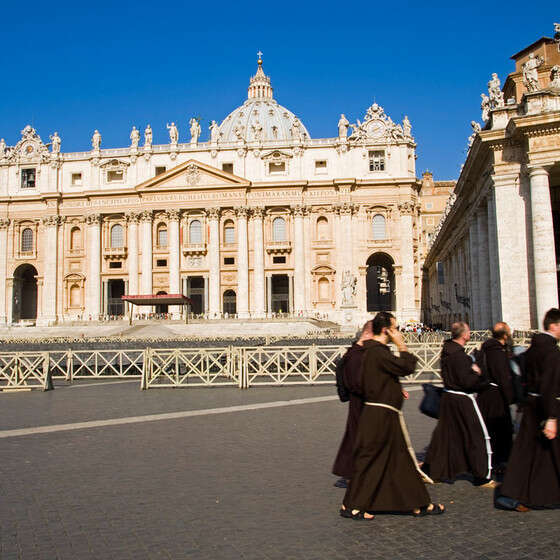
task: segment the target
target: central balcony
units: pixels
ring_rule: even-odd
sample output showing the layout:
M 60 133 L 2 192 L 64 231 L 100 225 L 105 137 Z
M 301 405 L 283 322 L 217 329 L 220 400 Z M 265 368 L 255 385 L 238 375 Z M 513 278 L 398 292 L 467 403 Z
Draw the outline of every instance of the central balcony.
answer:
M 292 249 L 292 245 L 290 241 L 269 241 L 266 245 L 266 250 L 268 254 L 283 254 L 290 253 Z
M 183 255 L 188 256 L 201 256 L 206 255 L 207 251 L 207 243 L 190 243 L 188 244 L 183 244 L 182 249 Z
M 127 255 L 127 247 L 109 247 L 103 249 L 103 255 L 106 260 L 112 259 L 126 259 Z

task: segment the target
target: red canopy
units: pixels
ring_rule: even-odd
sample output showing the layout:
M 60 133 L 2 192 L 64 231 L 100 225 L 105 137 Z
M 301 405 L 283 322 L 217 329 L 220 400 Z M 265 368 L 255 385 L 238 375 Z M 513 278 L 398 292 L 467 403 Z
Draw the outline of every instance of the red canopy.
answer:
M 147 306 L 162 305 L 185 305 L 193 303 L 189 298 L 181 294 L 148 294 L 146 295 L 127 295 L 121 296 L 121 299 L 135 305 L 143 305 Z

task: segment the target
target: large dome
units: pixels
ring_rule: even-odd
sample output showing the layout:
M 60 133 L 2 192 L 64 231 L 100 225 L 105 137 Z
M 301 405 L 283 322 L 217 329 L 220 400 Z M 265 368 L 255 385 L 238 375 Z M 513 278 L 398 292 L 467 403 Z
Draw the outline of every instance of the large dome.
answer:
M 257 74 L 251 78 L 248 93 L 248 98 L 243 105 L 237 108 L 226 117 L 220 125 L 219 134 L 219 141 L 225 143 L 243 141 L 248 143 L 255 142 L 289 142 L 293 141 L 300 142 L 310 138 L 308 131 L 298 118 L 290 111 L 276 102 L 273 98 L 273 92 L 270 82 L 270 78 L 264 74 L 262 67 L 262 61 L 259 57 Z

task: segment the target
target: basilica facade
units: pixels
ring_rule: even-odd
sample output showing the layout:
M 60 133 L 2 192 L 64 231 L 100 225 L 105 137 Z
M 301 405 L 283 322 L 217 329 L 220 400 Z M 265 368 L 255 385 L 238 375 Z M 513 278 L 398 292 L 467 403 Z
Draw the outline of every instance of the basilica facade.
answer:
M 47 325 L 79 320 L 91 321 L 133 313 L 122 300 L 122 295 L 183 294 L 191 299 L 191 312 L 208 317 L 262 318 L 285 312 L 297 316 L 322 316 L 338 322 L 357 323 L 376 310 L 393 310 L 401 320 L 419 319 L 424 238 L 428 233 L 421 218 L 424 206 L 434 229 L 452 184 L 435 193 L 416 178 L 414 140 L 408 118 L 397 125 L 376 102 L 367 109 L 363 120 L 352 124 L 341 114 L 335 137 L 312 139 L 302 121 L 274 99 L 272 86 L 259 57 L 257 72 L 250 80 L 247 100 L 219 123 L 211 121 L 209 141 L 201 141 L 201 124 L 194 118 L 189 121 L 189 138 L 182 143 L 177 125 L 168 122 L 169 144 L 153 145 L 151 126 L 131 129 L 129 146 L 116 149 L 103 149 L 101 132 L 93 132 L 91 151 L 70 153 L 61 151 L 61 138 L 55 131 L 45 143 L 34 128 L 25 127 L 17 144 L 10 146 L 0 140 L 0 324 L 33 323 Z M 181 308 L 157 309 L 179 319 Z

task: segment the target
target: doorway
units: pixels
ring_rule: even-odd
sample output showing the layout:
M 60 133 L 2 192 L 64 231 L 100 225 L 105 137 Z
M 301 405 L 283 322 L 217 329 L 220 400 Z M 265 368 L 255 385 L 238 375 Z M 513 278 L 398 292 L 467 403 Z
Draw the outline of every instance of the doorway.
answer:
M 36 320 L 37 316 L 37 270 L 31 264 L 21 264 L 14 272 L 12 311 L 12 322 L 18 322 L 22 320 Z
M 394 261 L 390 256 L 384 253 L 375 253 L 368 258 L 367 263 L 366 283 L 367 293 L 367 312 L 391 311 L 396 309 L 395 300 L 395 290 Z

